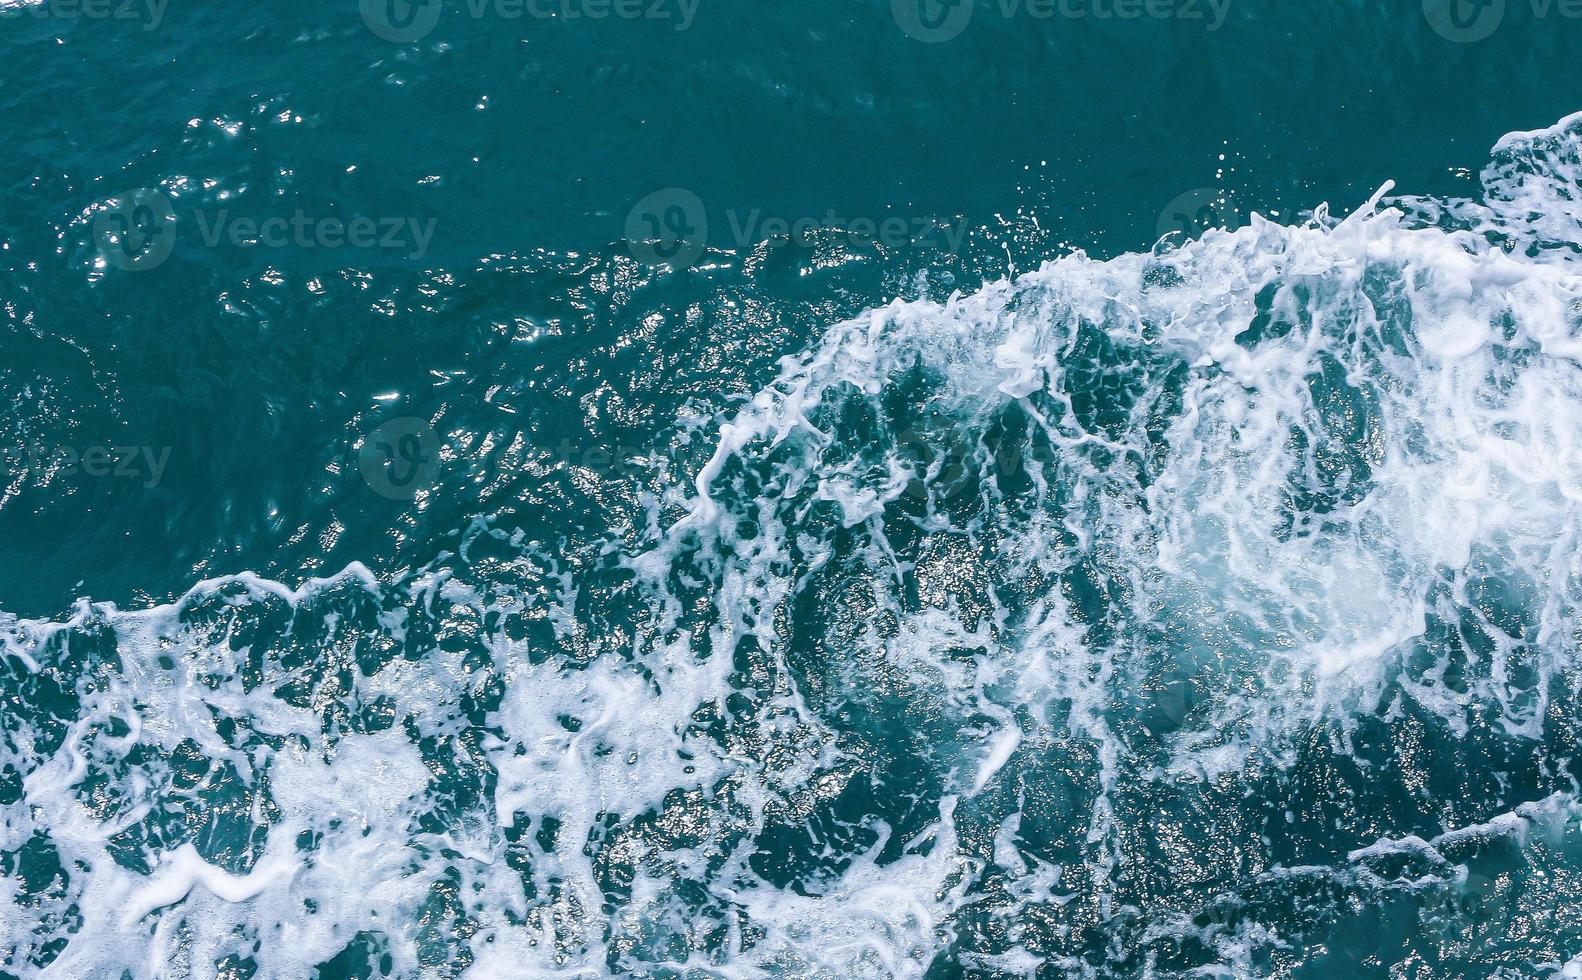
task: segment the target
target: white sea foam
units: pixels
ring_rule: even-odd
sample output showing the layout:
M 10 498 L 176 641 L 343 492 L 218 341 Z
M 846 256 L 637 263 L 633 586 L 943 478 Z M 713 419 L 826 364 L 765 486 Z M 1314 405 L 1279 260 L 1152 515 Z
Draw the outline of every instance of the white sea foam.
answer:
M 1374 200 L 1346 220 L 1213 231 L 1177 249 L 1099 261 L 1078 253 L 947 303 L 898 302 L 840 326 L 718 427 L 716 449 L 687 488 L 652 506 L 653 538 L 629 556 L 652 617 L 627 648 L 578 663 L 479 625 L 491 614 L 534 615 L 567 648 L 579 626 L 571 574 L 546 575 L 542 591 L 506 598 L 439 572 L 383 583 L 361 566 L 295 589 L 249 575 L 202 583 L 178 603 L 140 612 L 83 604 L 68 623 L 0 621 L 0 646 L 15 678 L 66 677 L 72 716 L 15 728 L 2 750 L 21 775 L 21 800 L 0 808 L 0 846 L 57 855 L 56 887 L 0 890 L 0 948 L 25 951 L 7 970 L 55 976 L 211 976 L 226 956 L 251 959 L 262 976 L 304 976 L 361 938 L 401 976 L 465 966 L 469 976 L 589 977 L 642 964 L 697 976 L 922 976 L 959 934 L 959 913 L 991 891 L 1004 946 L 961 961 L 1015 975 L 1085 966 L 1040 955 L 1030 910 L 1089 909 L 1102 922 L 1141 833 L 1120 815 L 1131 781 L 1208 786 L 1289 757 L 1303 731 L 1403 709 L 1400 697 L 1459 734 L 1490 710 L 1505 737 L 1541 738 L 1552 678 L 1576 671 L 1582 484 L 1581 116 L 1498 144 L 1482 201 Z M 878 751 L 835 720 L 915 734 L 920 785 L 876 790 L 925 802 L 821 844 L 840 870 L 800 876 L 755 843 L 771 829 L 832 812 Z M 1089 761 L 1068 779 L 1074 858 L 1036 854 L 1028 808 L 1043 757 L 1059 749 Z M 1451 656 L 1427 641 L 1442 621 L 1484 637 L 1459 689 L 1446 681 Z M 1248 930 L 1206 939 L 1228 965 L 1246 960 L 1261 939 Z M 808 665 L 788 635 L 804 627 L 838 657 Z M 1404 835 L 1349 858 L 1362 864 L 1408 847 Z M 1150 935 L 1202 929 L 1164 915 Z M 1535 821 L 1531 805 L 1489 830 Z M 901 418 L 891 395 L 922 394 Z M 179 798 L 192 820 L 159 816 Z M 1492 579 L 1499 601 L 1472 595 Z M 1307 871 L 1264 868 L 1268 881 Z M 1086 589 L 1113 613 L 1095 616 Z

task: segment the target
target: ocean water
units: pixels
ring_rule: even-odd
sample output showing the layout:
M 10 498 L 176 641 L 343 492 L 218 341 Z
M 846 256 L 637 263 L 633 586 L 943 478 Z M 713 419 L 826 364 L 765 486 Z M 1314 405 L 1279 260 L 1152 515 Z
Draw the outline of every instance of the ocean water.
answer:
M 193 3 L 183 0 L 0 0 L 0 686 L 0 978 L 557 978 L 1582 977 L 1582 7 L 1561 0 L 1277 3 L 1248 0 L 820 0 L 792 5 L 683 0 Z

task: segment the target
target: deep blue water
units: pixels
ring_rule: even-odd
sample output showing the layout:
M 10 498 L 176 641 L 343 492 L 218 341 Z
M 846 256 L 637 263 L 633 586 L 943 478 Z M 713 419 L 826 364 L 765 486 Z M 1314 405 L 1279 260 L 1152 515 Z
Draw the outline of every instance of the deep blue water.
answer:
M 707 977 L 1582 976 L 1582 815 L 1576 769 L 1582 687 L 1582 120 L 1582 9 L 1563 0 L 1277 3 L 1226 0 L 864 0 L 775 4 L 632 0 L 203 4 L 172 0 L 0 3 L 0 645 L 0 977 Z

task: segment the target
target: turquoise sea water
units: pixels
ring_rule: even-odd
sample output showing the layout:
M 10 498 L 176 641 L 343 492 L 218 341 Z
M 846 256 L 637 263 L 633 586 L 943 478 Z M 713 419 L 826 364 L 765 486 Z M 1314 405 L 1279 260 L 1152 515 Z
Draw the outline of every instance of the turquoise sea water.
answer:
M 1582 8 L 1562 0 L 1270 3 L 1242 0 L 851 0 L 790 5 L 641 0 L 196 4 L 176 0 L 0 0 L 0 660 L 0 977 L 1582 977 L 1582 116 Z

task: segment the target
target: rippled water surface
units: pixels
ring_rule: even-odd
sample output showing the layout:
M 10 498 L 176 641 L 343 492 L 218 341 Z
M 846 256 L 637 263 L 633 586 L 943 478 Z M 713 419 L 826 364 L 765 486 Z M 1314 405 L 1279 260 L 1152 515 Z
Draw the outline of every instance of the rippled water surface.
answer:
M 1582 13 L 1559 1 L 1277 4 L 1239 0 L 723 3 L 706 0 L 364 3 L 0 0 L 0 763 L 0 978 L 745 977 L 1582 977 L 1582 113 Z

